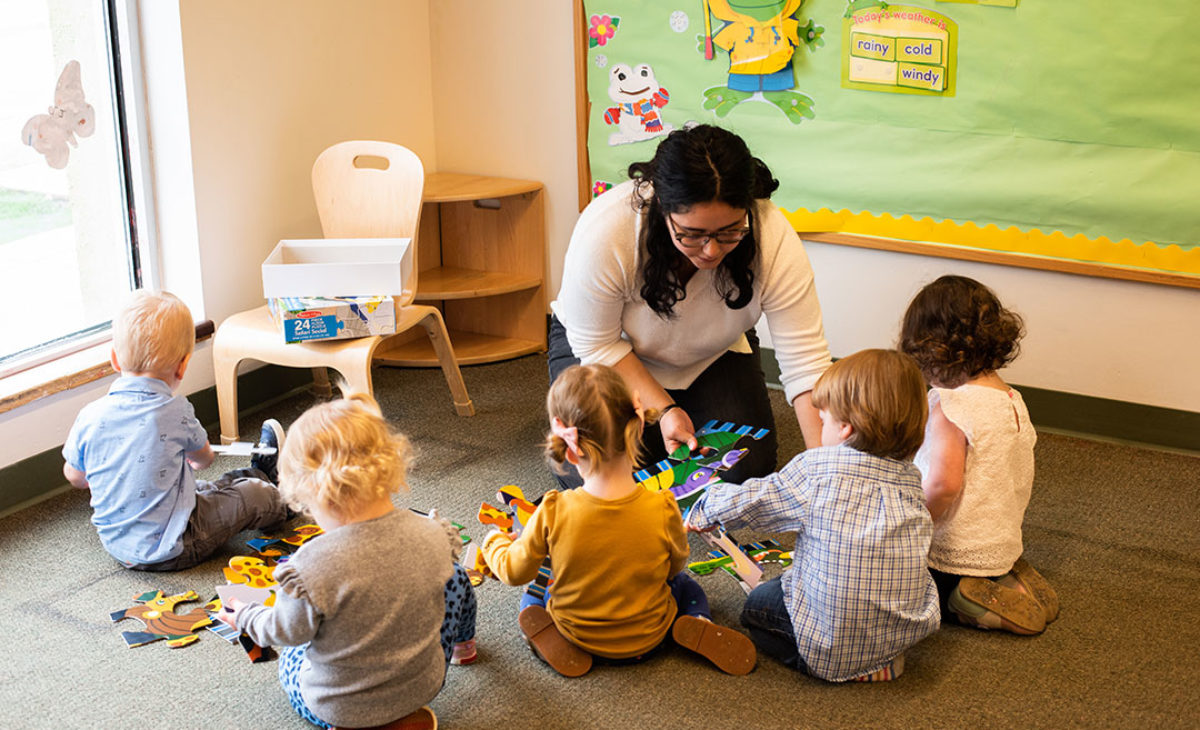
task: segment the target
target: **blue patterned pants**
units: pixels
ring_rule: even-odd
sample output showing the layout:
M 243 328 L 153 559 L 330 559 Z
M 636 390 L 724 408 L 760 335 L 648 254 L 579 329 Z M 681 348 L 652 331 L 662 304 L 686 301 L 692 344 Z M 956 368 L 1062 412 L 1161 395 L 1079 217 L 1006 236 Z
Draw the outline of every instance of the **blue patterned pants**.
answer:
M 455 563 L 454 573 L 444 586 L 446 612 L 441 631 L 441 643 L 447 664 L 450 660 L 454 644 L 474 638 L 477 605 L 474 593 L 465 570 Z M 278 677 L 291 705 L 302 718 L 320 728 L 329 728 L 333 726 L 316 717 L 304 702 L 300 692 L 299 678 L 300 672 L 305 663 L 308 643 L 298 646 L 284 648 L 280 653 Z

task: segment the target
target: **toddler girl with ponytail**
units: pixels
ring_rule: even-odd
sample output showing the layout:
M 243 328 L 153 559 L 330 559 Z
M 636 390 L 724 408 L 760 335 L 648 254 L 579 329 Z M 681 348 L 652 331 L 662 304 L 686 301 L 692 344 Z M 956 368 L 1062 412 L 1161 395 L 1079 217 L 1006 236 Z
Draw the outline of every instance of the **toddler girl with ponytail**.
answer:
M 548 554 L 555 577 L 544 600 L 525 594 L 518 622 L 536 654 L 563 676 L 580 676 L 590 669 L 594 657 L 612 663 L 634 663 L 648 656 L 671 636 L 675 642 L 705 657 L 725 672 L 744 675 L 754 668 L 756 655 L 753 643 L 737 631 L 711 623 L 705 591 L 683 571 L 690 551 L 678 505 L 670 491 L 651 493 L 632 478 L 645 423 L 657 419 L 657 411 L 643 412 L 637 394 L 629 392 L 620 374 L 605 365 L 571 366 L 554 381 L 546 400 L 551 429 L 545 447 L 552 462 L 576 466 L 585 483 L 580 489 L 547 492 L 518 539 L 498 531 L 488 536 L 482 549 L 487 565 L 502 582 L 513 586 L 532 581 Z

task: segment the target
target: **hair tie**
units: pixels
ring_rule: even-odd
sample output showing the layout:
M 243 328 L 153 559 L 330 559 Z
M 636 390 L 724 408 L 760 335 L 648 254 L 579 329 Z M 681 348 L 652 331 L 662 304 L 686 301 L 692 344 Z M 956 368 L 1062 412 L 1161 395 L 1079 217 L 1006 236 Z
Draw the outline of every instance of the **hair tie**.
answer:
M 569 450 L 579 453 L 578 440 L 578 431 L 577 427 L 572 427 L 568 428 L 558 417 L 552 418 L 551 429 L 552 433 L 562 439 L 567 445 Z

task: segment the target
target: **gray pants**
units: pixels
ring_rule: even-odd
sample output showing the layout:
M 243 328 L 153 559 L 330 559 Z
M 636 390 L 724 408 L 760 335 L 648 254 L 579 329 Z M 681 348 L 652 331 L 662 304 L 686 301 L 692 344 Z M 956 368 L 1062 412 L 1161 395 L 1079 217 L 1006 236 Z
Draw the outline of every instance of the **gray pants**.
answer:
M 244 530 L 272 527 L 286 521 L 288 514 L 287 506 L 276 487 L 266 479 L 266 474 L 256 469 L 239 469 L 225 473 L 216 482 L 197 481 L 195 507 L 182 536 L 183 550 L 178 556 L 158 563 L 127 565 L 130 569 L 152 571 L 172 571 L 190 568 L 207 559 L 233 537 Z

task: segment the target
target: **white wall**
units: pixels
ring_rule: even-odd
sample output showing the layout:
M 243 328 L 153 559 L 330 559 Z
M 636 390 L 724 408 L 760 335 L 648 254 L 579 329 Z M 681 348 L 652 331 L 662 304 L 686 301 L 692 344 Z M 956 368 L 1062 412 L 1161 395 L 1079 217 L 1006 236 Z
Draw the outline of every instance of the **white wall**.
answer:
M 1200 298 L 1196 290 L 912 255 L 805 242 L 815 273 L 829 343 L 835 356 L 845 356 L 863 348 L 894 346 L 906 305 L 920 287 L 944 273 L 970 276 L 992 287 L 1004 304 L 1024 316 L 1028 332 L 1019 358 L 1003 373 L 1007 380 L 1029 386 L 1169 408 L 1200 412 L 1200 392 L 1196 364 L 1200 362 Z

